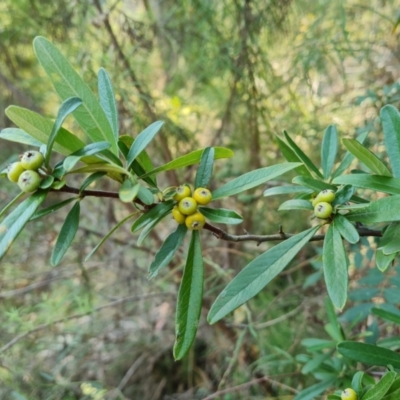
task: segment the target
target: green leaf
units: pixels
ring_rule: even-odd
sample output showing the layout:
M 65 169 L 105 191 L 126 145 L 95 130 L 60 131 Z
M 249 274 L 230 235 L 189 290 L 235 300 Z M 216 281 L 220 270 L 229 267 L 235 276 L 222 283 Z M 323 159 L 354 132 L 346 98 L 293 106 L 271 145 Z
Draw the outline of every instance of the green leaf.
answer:
M 152 205 L 154 202 L 154 197 L 152 192 L 148 189 L 142 186 L 140 186 L 137 196 L 145 205 Z
M 326 128 L 324 133 L 321 150 L 321 161 L 324 179 L 328 179 L 331 173 L 335 160 L 337 152 L 338 144 L 338 135 L 337 130 L 335 125 L 331 125 Z
M 354 389 L 359 397 L 363 389 L 362 384 L 364 376 L 364 372 L 362 371 L 357 371 L 354 375 L 352 379 L 351 387 Z
M 400 354 L 397 353 L 388 349 L 369 344 L 359 342 L 347 341 L 343 341 L 337 345 L 338 352 L 344 356 L 356 361 L 364 363 L 369 365 L 380 366 L 386 366 L 391 365 L 395 368 L 400 368 Z
M 39 188 L 43 189 L 47 189 L 51 187 L 52 187 L 55 178 L 53 177 L 55 176 L 49 175 L 42 179 L 40 183 Z
M 329 322 L 332 328 L 330 332 L 330 335 L 334 341 L 340 341 L 344 340 L 344 336 L 343 331 L 339 322 L 333 305 L 332 302 L 329 297 L 325 297 L 325 306 Z
M 339 309 L 343 309 L 347 298 L 348 270 L 348 264 L 344 246 L 339 231 L 333 223 L 329 227 L 324 240 L 323 249 L 323 264 L 324 274 L 327 290 L 334 306 Z
M 106 173 L 104 172 L 95 172 L 85 179 L 80 188 L 79 191 L 82 192 L 94 182 L 99 179 L 106 175 Z
M 208 315 L 208 320 L 211 325 L 216 322 L 260 292 L 266 285 L 282 271 L 315 234 L 319 227 L 317 226 L 300 233 L 286 240 L 265 252 L 256 258 L 243 269 L 239 273 L 227 286 L 219 295 L 212 306 Z
M 55 89 L 62 100 L 72 97 L 78 97 L 82 99 L 82 106 L 73 114 L 76 120 L 93 142 L 103 141 L 107 141 L 111 143 L 111 151 L 118 156 L 118 150 L 113 131 L 105 114 L 101 106 L 92 91 L 71 66 L 68 61 L 56 48 L 51 42 L 44 38 L 39 36 L 34 39 L 33 44 L 36 55 L 40 63 L 46 72 L 53 84 Z
M 45 164 L 48 168 L 49 164 L 50 158 L 55 141 L 61 127 L 64 121 L 68 115 L 72 113 L 82 104 L 82 100 L 77 97 L 70 97 L 63 102 L 60 107 L 55 121 L 51 132 L 48 138 L 45 159 Z
M 158 204 L 147 212 L 140 216 L 134 223 L 131 228 L 132 232 L 135 232 L 139 230 L 154 220 L 155 220 L 166 212 L 167 212 L 173 209 L 174 203 L 173 201 L 167 201 Z
M 187 229 L 184 224 L 180 224 L 174 232 L 169 235 L 160 248 L 157 252 L 154 259 L 149 268 L 149 279 L 150 279 L 156 276 L 160 270 L 169 264 L 178 249 L 181 245 L 185 236 Z
M 31 220 L 41 218 L 54 212 L 62 208 L 67 205 L 73 201 L 74 201 L 78 198 L 73 197 L 58 203 L 52 205 L 43 209 L 39 210 L 34 213 L 30 219 Z
M 212 175 L 214 160 L 214 148 L 206 147 L 202 154 L 199 167 L 196 175 L 194 188 L 196 189 L 200 187 L 206 188 L 208 185 Z
M 379 199 L 370 203 L 367 207 L 359 210 L 356 209 L 346 216 L 350 221 L 357 221 L 366 224 L 370 224 L 382 222 L 400 221 L 400 209 L 399 205 L 400 199 L 400 195 L 396 195 Z
M 115 141 L 116 143 L 118 140 L 118 136 L 119 132 L 118 125 L 118 112 L 114 92 L 110 78 L 107 72 L 104 68 L 100 68 L 98 72 L 98 88 L 99 98 L 100 104 L 108 120 L 114 135 Z
M 388 255 L 400 252 L 400 223 L 391 223 L 385 230 L 382 238 L 379 243 L 379 247 L 383 252 L 383 254 Z
M 269 197 L 269 196 L 285 194 L 300 193 L 310 194 L 314 192 L 313 190 L 308 188 L 304 186 L 290 185 L 287 185 L 283 186 L 273 187 L 264 191 L 264 197 Z
M 352 198 L 354 194 L 356 189 L 353 186 L 349 185 L 343 185 L 335 194 L 335 199 L 332 203 L 332 206 L 335 206 L 343 204 L 347 202 Z
M 1 208 L 0 214 L 0 218 L 3 217 L 3 216 L 19 199 L 25 195 L 25 194 L 26 193 L 21 191 L 17 196 L 12 199 L 2 210 Z
M 17 206 L 0 224 L 0 260 L 4 256 L 25 225 L 29 220 L 46 197 L 48 191 L 37 191 Z
M 347 218 L 340 214 L 336 214 L 334 218 L 333 223 L 335 227 L 343 238 L 350 243 L 354 244 L 358 242 L 360 238 L 357 230 L 355 227 Z
M 133 183 L 131 179 L 127 178 L 128 179 L 125 179 L 119 190 L 119 197 L 122 202 L 127 203 L 131 203 L 136 197 L 140 189 L 140 184 L 134 182 Z
M 201 313 L 203 290 L 204 268 L 201 250 L 199 231 L 193 231 L 183 275 L 178 295 L 175 326 L 176 328 L 176 340 L 174 346 L 173 352 L 175 360 L 180 360 L 187 353 L 195 338 Z
M 319 192 L 326 189 L 330 189 L 336 191 L 336 186 L 332 185 L 316 179 L 304 176 L 296 176 L 292 181 L 293 183 L 307 187 L 313 190 L 314 191 Z
M 391 194 L 400 194 L 400 178 L 392 178 L 384 176 L 374 176 L 367 174 L 353 174 L 351 175 L 343 175 L 338 177 L 333 180 L 333 183 L 340 184 L 349 184 L 358 187 Z
M 221 208 L 217 209 L 205 207 L 199 207 L 200 212 L 208 219 L 213 222 L 217 223 L 228 224 L 239 224 L 243 222 L 243 217 L 234 211 L 232 210 Z
M 337 379 L 336 377 L 332 377 L 334 378 L 329 378 L 309 387 L 303 390 L 296 395 L 293 399 L 294 400 L 315 400 L 317 396 L 321 394 L 327 389 L 334 384 Z
M 102 239 L 91 251 L 86 257 L 85 260 L 86 261 L 102 246 L 116 230 L 120 228 L 123 224 L 134 216 L 137 215 L 137 212 L 134 212 L 123 219 L 114 226 Z
M 294 199 L 283 202 L 278 209 L 279 211 L 284 210 L 298 210 L 296 209 L 305 210 L 314 210 L 314 207 L 313 207 L 311 202 L 307 200 L 295 199 Z
M 137 242 L 138 246 L 140 246 L 148 235 L 163 218 L 168 214 L 169 214 L 171 210 L 165 210 L 165 212 L 154 219 L 144 227 L 139 236 Z
M 78 161 L 80 161 L 83 157 L 97 154 L 104 150 L 108 149 L 110 146 L 110 142 L 98 142 L 87 145 L 73 153 L 69 156 L 64 159 L 63 166 L 64 170 L 67 172 L 73 169 Z
M 152 140 L 159 131 L 163 125 L 163 121 L 156 121 L 142 131 L 135 139 L 129 151 L 127 158 L 127 163 L 128 169 L 133 162 Z
M 342 142 L 347 149 L 372 172 L 377 175 L 387 176 L 391 177 L 392 175 L 386 166 L 376 155 L 366 148 L 355 139 L 349 139 L 343 138 Z
M 371 388 L 363 395 L 362 399 L 365 400 L 381 400 L 388 391 L 390 387 L 394 381 L 397 375 L 395 371 L 389 371 L 384 375 L 376 385 Z
M 386 271 L 386 270 L 394 259 L 396 258 L 397 254 L 398 253 L 394 253 L 387 255 L 385 255 L 381 249 L 377 249 L 376 252 L 375 257 L 376 264 L 378 269 L 382 272 Z
M 78 200 L 71 209 L 67 216 L 61 229 L 59 234 L 51 256 L 51 264 L 54 266 L 58 265 L 61 260 L 70 246 L 76 234 L 79 225 L 80 215 L 80 203 Z
M 396 390 L 392 392 L 392 391 L 384 397 L 383 396 L 382 400 L 398 400 L 400 397 L 400 389 L 398 389 Z
M 286 131 L 283 131 L 284 135 L 289 145 L 295 153 L 303 163 L 310 172 L 314 172 L 318 177 L 322 179 L 324 178 L 320 171 L 319 170 L 312 162 L 309 158 L 296 144 L 290 137 Z
M 44 144 L 46 144 L 53 128 L 54 123 L 38 114 L 30 110 L 15 106 L 9 106 L 5 111 L 5 112 L 9 119 L 35 139 Z M 54 145 L 54 150 L 64 155 L 69 155 L 75 151 L 85 146 L 85 145 L 81 140 L 71 133 L 63 128 L 61 128 L 56 138 Z
M 201 159 L 202 154 L 204 150 L 197 150 L 175 159 L 168 163 L 156 168 L 139 177 L 142 178 L 158 173 L 181 168 L 192 165 L 198 163 Z M 215 155 L 215 159 L 228 158 L 233 157 L 233 152 L 229 149 L 221 147 L 214 147 Z
M 400 113 L 394 106 L 390 105 L 385 105 L 380 111 L 380 115 L 386 148 L 388 154 L 394 177 L 400 178 Z
M 297 162 L 301 163 L 301 165 L 295 169 L 298 174 L 307 176 L 312 177 L 312 175 L 309 171 L 303 164 L 301 160 L 296 154 L 280 137 L 276 135 L 277 144 L 286 160 L 289 162 Z
M 34 138 L 23 130 L 22 129 L 14 128 L 4 128 L 0 133 L 0 139 L 23 144 L 28 145 L 34 147 L 39 147 L 43 144 L 42 143 Z
M 255 187 L 279 176 L 295 168 L 300 164 L 296 163 L 283 163 L 268 167 L 257 169 L 240 176 L 234 179 L 215 190 L 212 194 L 214 200 L 234 195 Z
M 400 314 L 396 314 L 379 308 L 372 308 L 371 310 L 372 314 L 373 314 L 386 320 L 392 322 L 397 323 L 395 324 L 400 325 Z
M 346 170 L 350 165 L 354 158 L 354 157 L 350 152 L 346 152 L 346 153 L 342 159 L 341 163 L 332 175 L 332 179 L 344 173 Z M 364 132 L 357 136 L 356 140 L 360 143 L 364 143 L 365 140 L 369 132 Z

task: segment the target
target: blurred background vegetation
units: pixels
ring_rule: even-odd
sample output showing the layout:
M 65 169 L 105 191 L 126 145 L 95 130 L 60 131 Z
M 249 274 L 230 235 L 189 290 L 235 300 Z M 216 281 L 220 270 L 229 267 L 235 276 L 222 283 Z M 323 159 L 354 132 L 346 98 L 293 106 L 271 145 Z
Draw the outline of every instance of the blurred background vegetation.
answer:
M 167 122 L 149 151 L 156 166 L 202 146 L 226 146 L 235 151 L 234 159 L 217 161 L 212 188 L 241 173 L 283 161 L 274 138 L 285 129 L 318 164 L 322 134 L 328 124 L 336 124 L 341 136 L 354 137 L 367 129 L 369 146 L 378 156 L 382 148 L 378 111 L 384 104 L 400 105 L 400 7 L 396 0 L 319 0 L 167 0 L 79 1 L 1 0 L 0 5 L 0 128 L 12 126 L 3 111 L 10 104 L 27 107 L 53 119 L 61 103 L 32 52 L 32 39 L 39 34 L 53 41 L 96 92 L 96 73 L 102 65 L 110 74 L 118 101 L 120 133 L 135 135 L 157 118 Z M 308 337 L 326 338 L 324 309 L 325 287 L 321 277 L 319 258 L 321 243 L 310 244 L 281 276 L 255 298 L 224 321 L 209 327 L 204 319 L 213 300 L 228 281 L 253 258 L 271 245 L 222 243 L 207 232 L 202 233 L 203 251 L 206 262 L 205 300 L 199 334 L 189 355 L 181 362 L 172 361 L 175 299 L 184 261 L 185 246 L 168 269 L 149 282 L 146 271 L 158 247 L 175 225 L 168 220 L 138 248 L 128 226 L 122 227 L 87 264 L 82 261 L 91 249 L 131 209 L 116 201 L 89 198 L 81 203 L 84 216 L 74 244 L 60 266 L 52 269 L 48 259 L 65 215 L 63 211 L 29 224 L 0 266 L 0 318 L 0 397 L 4 399 L 225 399 L 292 399 L 296 392 L 316 382 L 314 376 L 302 374 L 297 356 L 305 351 L 301 341 Z M 281 224 L 285 232 L 297 232 L 310 225 L 310 215 L 275 211 L 283 198 L 262 197 L 265 186 L 241 196 L 228 205 L 244 215 L 245 223 L 232 229 L 232 233 L 275 234 Z M 362 244 L 348 249 L 351 262 L 351 289 L 354 293 L 343 315 L 343 321 L 351 322 L 367 301 L 400 303 L 394 283 L 381 276 L 363 281 L 375 290 L 372 295 L 361 282 L 371 275 L 373 241 L 364 239 Z M 166 174 L 158 181 L 162 188 L 193 180 L 194 168 Z M 0 145 L 0 164 L 5 165 L 26 149 L 5 141 Z M 18 193 L 16 186 L 1 180 L 0 203 L 2 207 Z M 368 330 L 372 323 L 368 318 L 350 326 L 354 332 Z M 46 204 L 68 197 L 53 195 Z M 80 135 L 79 128 L 69 121 L 69 128 Z M 105 189 L 116 190 L 115 184 L 106 182 Z M 392 289 L 390 300 L 382 291 Z M 269 186 L 283 184 L 269 181 Z

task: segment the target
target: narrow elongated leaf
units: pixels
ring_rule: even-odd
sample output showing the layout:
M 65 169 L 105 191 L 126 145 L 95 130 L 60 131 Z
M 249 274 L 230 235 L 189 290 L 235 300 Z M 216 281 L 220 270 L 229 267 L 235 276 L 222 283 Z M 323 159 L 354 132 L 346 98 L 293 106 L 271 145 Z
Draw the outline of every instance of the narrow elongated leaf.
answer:
M 208 219 L 213 222 L 217 223 L 230 224 L 239 224 L 243 222 L 243 217 L 234 211 L 232 210 L 221 208 L 218 209 L 205 207 L 199 207 L 200 212 Z
M 160 172 L 164 172 L 170 170 L 178 169 L 198 163 L 201 159 L 202 154 L 204 150 L 197 150 L 175 159 L 168 163 L 156 168 L 139 177 L 143 179 L 143 178 Z M 228 158 L 232 157 L 234 153 L 229 149 L 221 147 L 214 147 L 215 155 L 215 159 Z
M 396 314 L 379 308 L 372 308 L 371 310 L 372 314 L 373 314 L 384 319 L 384 320 L 396 323 L 398 325 L 400 325 L 400 314 Z
M 342 174 L 347 170 L 354 158 L 354 157 L 351 153 L 347 151 L 338 167 L 332 175 L 332 179 Z M 363 144 L 369 132 L 364 132 L 360 134 L 359 134 L 356 139 L 359 143 Z
M 168 202 L 163 202 L 158 204 L 150 210 L 144 214 L 139 217 L 134 223 L 131 228 L 132 232 L 135 232 L 139 230 L 149 223 L 158 218 L 166 212 L 167 212 L 173 209 L 174 203 L 173 201 L 166 201 Z
M 327 290 L 334 306 L 340 310 L 344 307 L 347 297 L 348 271 L 348 264 L 346 255 L 342 240 L 339 231 L 334 224 L 331 224 L 326 234 L 323 246 L 323 264 L 324 274 Z
M 389 390 L 397 375 L 396 372 L 392 371 L 388 371 L 380 380 L 376 385 L 371 388 L 363 395 L 362 399 L 365 400 L 381 400 Z
M 41 218 L 54 212 L 62 208 L 72 202 L 77 200 L 77 198 L 73 197 L 45 208 L 44 209 L 38 210 L 34 213 L 30 219 L 31 220 Z
M 353 196 L 356 190 L 356 188 L 350 185 L 343 185 L 335 194 L 335 200 L 333 201 L 332 206 L 335 206 L 343 204 L 349 201 Z
M 106 173 L 104 172 L 95 172 L 85 179 L 80 188 L 80 192 L 82 192 L 94 182 L 99 179 L 106 175 Z
M 338 352 L 344 356 L 356 361 L 364 363 L 369 365 L 380 366 L 386 366 L 391 365 L 395 368 L 400 368 L 400 354 L 397 353 L 388 349 L 369 344 L 359 342 L 347 341 L 343 341 L 337 345 Z
M 165 212 L 154 219 L 144 227 L 139 236 L 137 241 L 138 247 L 142 244 L 144 240 L 149 234 L 161 221 L 163 219 L 170 213 L 170 210 L 166 210 Z
M 136 215 L 137 215 L 137 212 L 136 212 L 129 215 L 116 224 L 102 239 L 91 251 L 86 257 L 85 260 L 86 261 L 105 243 L 114 232 L 118 229 L 127 221 Z
M 46 197 L 47 193 L 46 191 L 37 191 L 17 206 L 0 224 L 0 261 L 26 224 Z
M 163 121 L 156 121 L 142 131 L 135 139 L 129 151 L 127 158 L 127 163 L 128 169 L 132 163 L 138 156 L 147 146 L 150 143 L 161 128 L 163 124 Z
M 176 337 L 173 352 L 175 360 L 182 359 L 191 346 L 195 338 L 199 322 L 201 312 L 203 292 L 204 266 L 201 251 L 199 231 L 193 231 L 185 267 L 177 299 L 176 322 L 175 321 Z
M 305 210 L 314 210 L 312 204 L 309 200 L 293 199 L 283 202 L 278 209 L 279 210 L 298 210 L 296 209 Z
M 214 148 L 208 147 L 204 149 L 201 159 L 199 167 L 196 174 L 195 183 L 195 189 L 201 187 L 207 187 L 209 183 L 210 179 L 212 175 L 214 160 Z
M 385 255 L 381 249 L 377 249 L 376 251 L 375 258 L 376 264 L 378 269 L 382 272 L 386 271 L 386 270 L 394 259 L 395 259 L 398 253 L 394 253 L 387 255 Z
M 43 144 L 42 143 L 24 131 L 24 130 L 16 128 L 6 128 L 0 131 L 0 139 L 1 139 L 17 143 L 28 145 L 32 147 L 39 147 Z
M 336 377 L 332 377 L 322 381 L 303 390 L 296 395 L 293 399 L 294 400 L 314 400 L 317 396 L 321 394 L 327 389 L 334 384 L 334 383 L 337 379 Z
M 208 320 L 211 325 L 216 322 L 260 292 L 267 284 L 281 272 L 314 235 L 319 228 L 319 225 L 300 233 L 286 240 L 265 252 L 256 258 L 245 267 L 227 286 L 219 295 L 212 306 L 208 315 Z
M 180 224 L 174 232 L 169 235 L 160 248 L 156 254 L 154 259 L 149 268 L 149 279 L 150 279 L 156 276 L 160 270 L 169 264 L 178 249 L 181 245 L 185 236 L 187 229 L 184 224 Z
M 286 160 L 289 162 L 297 162 L 301 163 L 301 165 L 295 168 L 298 174 L 307 176 L 312 177 L 312 175 L 308 169 L 304 166 L 301 160 L 287 143 L 283 141 L 280 137 L 276 135 L 277 144 Z
M 392 175 L 386 166 L 376 155 L 366 148 L 355 139 L 349 139 L 343 138 L 342 142 L 347 149 L 372 172 L 377 175 L 379 175 L 391 177 Z
M 325 297 L 325 306 L 328 318 L 330 325 L 332 328 L 330 332 L 329 333 L 333 340 L 337 341 L 335 342 L 341 341 L 345 339 L 343 331 L 340 324 L 338 320 L 338 318 L 333 305 L 329 297 Z
M 362 371 L 357 371 L 354 375 L 352 379 L 351 387 L 355 390 L 358 396 L 359 396 L 362 391 L 363 387 L 362 384 L 364 376 L 364 372 Z
M 336 228 L 344 239 L 353 244 L 358 242 L 360 238 L 357 230 L 355 227 L 347 218 L 340 214 L 336 214 L 333 223 Z
M 390 393 L 383 397 L 382 400 L 396 400 L 400 399 L 400 389 L 396 389 L 398 390 L 390 391 Z
M 116 143 L 118 139 L 118 112 L 114 92 L 111 81 L 107 72 L 104 68 L 100 68 L 98 72 L 98 89 L 100 104 L 109 122 L 109 123 L 114 135 L 115 141 Z
M 58 236 L 55 246 L 54 246 L 51 258 L 51 264 L 55 267 L 61 260 L 70 246 L 76 234 L 79 225 L 80 213 L 80 203 L 78 200 L 71 209 L 66 218 Z
M 248 190 L 273 179 L 297 167 L 300 163 L 283 163 L 268 167 L 257 169 L 240 176 L 220 187 L 212 193 L 213 199 L 219 199 L 243 192 L 243 191 Z
M 337 130 L 335 125 L 331 125 L 326 128 L 324 134 L 321 149 L 321 161 L 323 172 L 324 178 L 328 179 L 331 173 L 335 160 L 337 152 L 338 144 L 338 135 Z
M 22 129 L 28 134 L 41 143 L 46 144 L 52 131 L 54 123 L 53 122 L 30 110 L 21 107 L 13 106 L 9 106 L 5 111 L 5 112 L 9 119 Z M 54 145 L 54 151 L 64 155 L 68 155 L 85 146 L 85 144 L 77 137 L 65 129 L 61 128 L 56 138 Z
M 386 148 L 388 154 L 394 177 L 400 178 L 400 113 L 394 106 L 390 105 L 385 105 L 380 111 L 380 115 Z
M 313 190 L 304 186 L 290 185 L 286 185 L 284 186 L 273 187 L 264 191 L 264 197 L 268 197 L 271 196 L 284 194 L 301 193 L 309 194 L 313 193 Z
M 351 213 L 346 216 L 350 221 L 357 221 L 366 224 L 370 224 L 374 223 L 385 222 L 400 221 L 400 209 L 399 205 L 400 199 L 400 195 L 395 195 L 393 196 L 385 197 L 372 202 L 366 207 L 359 210 L 352 210 Z
M 93 142 L 102 141 L 107 141 L 111 143 L 111 151 L 116 155 L 119 153 L 113 131 L 103 110 L 93 93 L 85 82 L 81 78 L 72 67 L 68 61 L 56 48 L 51 42 L 42 37 L 36 37 L 33 42 L 34 49 L 37 57 L 53 84 L 55 89 L 62 100 L 72 97 L 77 97 L 81 98 L 83 102 L 81 107 L 73 113 L 76 120 Z
M 110 146 L 110 142 L 98 142 L 87 145 L 73 153 L 64 160 L 63 165 L 65 171 L 69 171 L 73 169 L 77 162 L 81 160 L 83 157 L 93 155 L 99 153 L 104 150 L 108 149 Z
M 59 110 L 51 132 L 48 139 L 47 144 L 47 148 L 45 158 L 45 164 L 48 168 L 51 154 L 56 138 L 63 123 L 67 116 L 73 112 L 82 104 L 82 100 L 77 97 L 70 97 L 65 100 L 61 105 Z
M 296 176 L 292 181 L 293 183 L 310 188 L 311 189 L 318 192 L 326 189 L 330 189 L 336 191 L 336 186 L 332 185 L 316 179 L 305 176 Z
M 310 172 L 314 172 L 318 177 L 322 179 L 324 178 L 320 171 L 319 170 L 313 163 L 309 158 L 297 145 L 290 137 L 288 133 L 284 130 L 284 135 L 289 145 L 295 153 L 300 159 L 306 167 Z

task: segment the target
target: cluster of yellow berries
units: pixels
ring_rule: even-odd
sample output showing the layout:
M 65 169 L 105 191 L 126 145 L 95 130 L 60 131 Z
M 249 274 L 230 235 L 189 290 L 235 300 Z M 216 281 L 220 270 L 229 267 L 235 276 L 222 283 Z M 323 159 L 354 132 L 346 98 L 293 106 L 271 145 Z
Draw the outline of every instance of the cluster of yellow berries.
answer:
M 189 185 L 181 185 L 176 189 L 176 193 L 173 198 L 177 203 L 172 210 L 172 216 L 178 224 L 186 224 L 187 228 L 191 230 L 201 230 L 205 224 L 205 217 L 198 209 L 198 205 L 205 205 L 211 202 L 212 198 L 211 192 L 205 188 L 197 188 L 193 193 Z
M 343 391 L 342 390 L 341 396 L 341 400 L 357 400 L 358 398 L 356 393 L 352 388 L 348 388 Z
M 11 164 L 7 167 L 7 176 L 10 181 L 17 183 L 21 190 L 25 192 L 34 192 L 40 187 L 41 177 L 37 171 L 41 168 L 44 162 L 44 157 L 39 151 L 31 150 L 26 152 L 20 156 L 20 161 L 15 162 Z
M 312 204 L 314 208 L 314 212 L 317 218 L 326 219 L 330 217 L 332 213 L 332 207 L 331 203 L 335 200 L 335 194 L 333 190 L 326 189 L 322 191 L 312 200 Z

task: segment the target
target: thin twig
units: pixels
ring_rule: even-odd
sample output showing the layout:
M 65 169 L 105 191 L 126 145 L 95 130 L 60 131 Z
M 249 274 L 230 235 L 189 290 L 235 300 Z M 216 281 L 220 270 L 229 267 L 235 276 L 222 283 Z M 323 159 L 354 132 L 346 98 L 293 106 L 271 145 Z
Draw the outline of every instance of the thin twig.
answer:
M 106 308 L 113 307 L 117 305 L 122 304 L 129 301 L 137 301 L 150 298 L 165 296 L 176 296 L 176 293 L 170 293 L 152 293 L 147 295 L 135 296 L 128 296 L 98 307 L 84 313 L 76 314 L 57 320 L 44 324 L 38 326 L 28 331 L 17 336 L 1 348 L 0 349 L 0 354 L 4 352 L 13 346 L 18 342 L 31 334 L 45 329 L 53 325 L 64 322 L 70 320 L 80 318 L 102 310 Z

